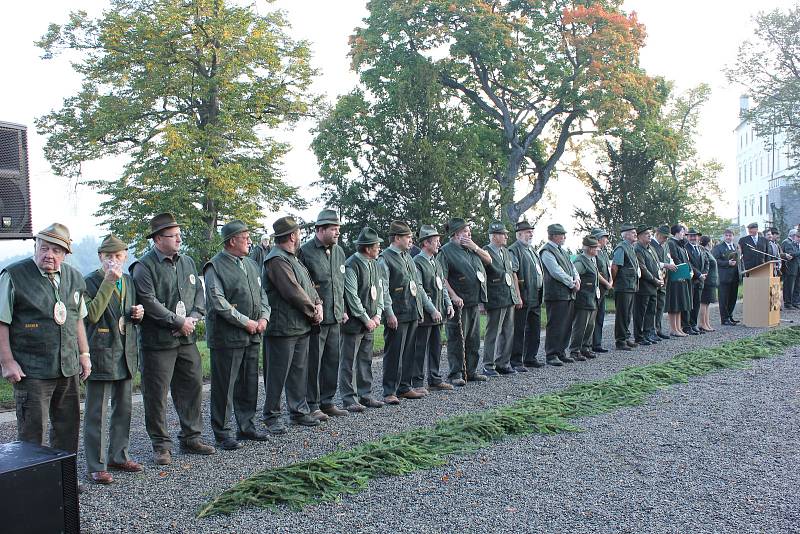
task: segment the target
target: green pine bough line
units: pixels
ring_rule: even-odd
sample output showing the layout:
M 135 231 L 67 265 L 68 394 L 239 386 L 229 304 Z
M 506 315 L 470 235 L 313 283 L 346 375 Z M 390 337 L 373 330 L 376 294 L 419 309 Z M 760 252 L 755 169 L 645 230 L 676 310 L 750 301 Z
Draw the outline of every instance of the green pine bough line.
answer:
M 509 436 L 570 431 L 581 431 L 568 419 L 607 413 L 619 408 L 643 404 L 650 395 L 663 388 L 722 369 L 746 368 L 749 360 L 778 355 L 788 348 L 800 344 L 800 327 L 790 327 L 767 332 L 760 335 L 682 354 L 662 363 L 628 368 L 603 380 L 575 384 L 559 392 L 525 398 L 509 406 L 447 418 L 429 428 L 422 428 L 391 435 L 314 459 L 260 472 L 223 492 L 199 512 L 198 517 L 229 513 L 246 506 L 273 508 L 279 505 L 287 505 L 298 510 L 315 503 L 334 501 L 343 495 L 357 493 L 365 489 L 369 481 L 379 477 L 404 475 L 416 471 L 441 466 L 453 455 L 470 453 Z

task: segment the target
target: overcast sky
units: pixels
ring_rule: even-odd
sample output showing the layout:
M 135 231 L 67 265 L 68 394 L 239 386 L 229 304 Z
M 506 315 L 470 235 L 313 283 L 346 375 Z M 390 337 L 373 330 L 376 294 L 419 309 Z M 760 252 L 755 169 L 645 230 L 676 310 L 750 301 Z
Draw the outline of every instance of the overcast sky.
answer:
M 752 17 L 758 10 L 778 7 L 786 9 L 795 3 L 790 0 L 761 0 L 757 2 L 738 0 L 673 0 L 669 2 L 650 0 L 627 0 L 624 9 L 638 12 L 639 20 L 646 26 L 648 37 L 641 58 L 642 65 L 651 75 L 661 75 L 675 82 L 680 91 L 704 82 L 712 87 L 711 100 L 703 110 L 700 128 L 699 150 L 703 159 L 718 159 L 724 166 L 721 184 L 726 196 L 719 201 L 718 213 L 726 217 L 735 216 L 735 145 L 733 130 L 737 126 L 739 89 L 728 84 L 720 70 L 734 61 L 738 44 L 752 33 Z M 84 187 L 54 176 L 42 154 L 44 139 L 36 135 L 32 120 L 61 105 L 63 99 L 77 91 L 81 82 L 64 59 L 43 61 L 33 42 L 44 34 L 49 22 L 64 23 L 70 11 L 83 9 L 96 16 L 108 5 L 106 0 L 36 0 L 25 2 L 7 2 L 0 23 L 0 49 L 4 50 L 4 80 L 0 87 L 0 120 L 28 125 L 34 232 L 57 220 L 68 225 L 75 241 L 88 234 L 99 236 L 106 232 L 93 215 L 100 200 L 99 196 Z M 273 5 L 287 12 L 294 37 L 307 39 L 312 43 L 313 61 L 321 73 L 313 88 L 332 101 L 355 85 L 357 78 L 349 69 L 347 38 L 366 15 L 365 0 L 280 0 Z M 284 162 L 285 175 L 311 201 L 319 193 L 309 185 L 318 179 L 316 161 L 310 149 L 309 124 L 301 124 L 283 135 L 294 147 Z M 571 231 L 570 219 L 549 214 L 571 214 L 575 204 L 585 205 L 587 198 L 558 194 L 563 191 L 574 191 L 575 184 L 567 177 L 550 183 L 557 199 L 540 226 L 553 222 L 561 222 Z M 119 173 L 120 161 L 104 161 L 84 165 L 84 179 L 113 178 Z M 0 258 L 29 251 L 31 242 L 0 241 Z M 312 220 L 321 206 L 314 201 L 304 217 Z M 282 214 L 265 214 L 263 224 L 268 225 Z M 262 12 L 275 8 L 260 0 L 255 6 Z

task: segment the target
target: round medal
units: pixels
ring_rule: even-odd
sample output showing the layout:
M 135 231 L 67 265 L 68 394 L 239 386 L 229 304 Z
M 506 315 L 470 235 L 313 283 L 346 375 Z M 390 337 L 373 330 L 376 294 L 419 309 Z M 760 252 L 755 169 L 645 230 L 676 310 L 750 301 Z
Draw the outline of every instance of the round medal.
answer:
M 194 274 L 190 274 L 189 277 L 189 281 L 193 286 L 196 282 L 196 279 Z
M 375 285 L 372 285 L 370 289 L 370 295 L 373 301 L 377 299 L 377 289 Z
M 67 317 L 67 311 L 66 307 L 63 302 L 57 301 L 54 306 L 54 318 L 55 322 L 59 325 L 63 325 L 66 321 Z
M 413 280 L 409 282 L 409 289 L 412 296 L 416 296 L 417 294 L 417 288 L 416 284 Z
M 73 299 L 76 305 L 78 305 L 80 300 L 80 293 L 77 291 L 75 291 L 73 295 Z
M 481 281 L 481 283 L 485 282 L 485 277 L 484 273 L 480 271 L 476 271 L 476 276 L 480 283 Z
M 344 274 L 345 272 L 345 266 L 346 265 L 342 264 L 339 269 L 340 271 L 340 273 Z
M 441 277 L 437 276 L 436 276 L 435 280 L 436 286 L 439 290 L 442 290 L 443 286 L 443 283 Z
M 124 317 L 120 317 L 118 321 L 118 324 L 119 332 L 124 335 L 125 333 L 125 319 Z
M 511 275 L 509 273 L 505 273 L 505 283 L 510 287 L 511 287 L 513 283 L 513 279 Z
M 260 287 L 262 283 L 261 281 L 261 278 L 259 278 L 261 277 L 257 278 L 257 282 Z
M 186 317 L 186 307 L 182 300 L 177 302 L 175 314 L 179 316 L 180 317 Z

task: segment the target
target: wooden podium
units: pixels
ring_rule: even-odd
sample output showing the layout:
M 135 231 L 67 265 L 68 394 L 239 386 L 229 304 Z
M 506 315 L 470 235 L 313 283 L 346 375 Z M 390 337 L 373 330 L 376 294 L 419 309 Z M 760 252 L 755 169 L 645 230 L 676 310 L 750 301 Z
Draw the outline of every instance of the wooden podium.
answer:
M 743 323 L 749 327 L 771 327 L 780 324 L 780 302 L 781 296 L 780 279 L 772 275 L 773 269 L 773 263 L 769 262 L 754 267 L 744 272 L 743 311 Z

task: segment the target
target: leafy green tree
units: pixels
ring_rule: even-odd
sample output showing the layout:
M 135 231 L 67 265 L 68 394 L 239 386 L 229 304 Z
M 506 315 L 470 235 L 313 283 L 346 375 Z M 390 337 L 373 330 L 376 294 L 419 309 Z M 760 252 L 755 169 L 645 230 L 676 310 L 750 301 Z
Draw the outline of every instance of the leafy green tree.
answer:
M 758 135 L 771 140 L 773 133 L 784 132 L 791 157 L 795 162 L 800 156 L 800 40 L 797 35 L 800 30 L 800 3 L 795 2 L 794 6 L 785 11 L 778 9 L 758 13 L 753 19 L 755 26 L 753 37 L 740 44 L 736 63 L 726 71 L 729 81 L 742 85 L 745 93 L 755 101 L 755 106 L 745 112 L 744 116 L 755 128 Z
M 650 99 L 654 83 L 638 68 L 638 52 L 644 41 L 644 30 L 633 15 L 627 16 L 620 10 L 621 0 L 582 1 L 578 0 L 434 0 L 422 1 L 371 0 L 365 26 L 357 29 L 352 40 L 353 67 L 366 76 L 379 76 L 401 64 L 401 57 L 421 56 L 434 67 L 439 82 L 461 101 L 464 114 L 493 130 L 502 143 L 503 160 L 490 176 L 500 190 L 503 219 L 513 222 L 539 201 L 571 139 L 591 132 L 603 131 L 635 118 L 637 105 Z M 526 184 L 522 191 L 516 190 L 520 183 Z
M 286 33 L 287 23 L 280 11 L 258 16 L 252 7 L 229 6 L 224 0 L 111 0 L 110 8 L 97 19 L 89 19 L 85 12 L 73 12 L 64 26 L 53 24 L 38 43 L 47 59 L 64 50 L 72 53 L 74 70 L 84 78 L 80 92 L 64 100 L 63 107 L 36 120 L 39 133 L 49 136 L 44 151 L 57 175 L 80 177 L 82 163 L 111 155 L 125 155 L 129 157 L 121 176 L 89 183 L 107 196 L 97 212 L 115 233 L 136 243 L 137 253 L 144 249 L 149 219 L 158 212 L 172 211 L 183 226 L 187 250 L 202 262 L 218 248 L 217 226 L 235 217 L 254 225 L 260 216 L 262 203 L 276 209 L 285 203 L 300 207 L 303 203 L 294 188 L 284 184 L 277 167 L 288 147 L 264 133 L 307 114 L 313 101 L 307 90 L 315 71 L 310 67 L 308 43 L 290 39 Z
M 364 224 L 383 232 L 391 219 L 401 218 L 417 229 L 422 224 L 437 224 L 440 230 L 450 216 L 459 216 L 472 220 L 478 229 L 485 229 L 497 211 L 497 190 L 489 175 L 503 155 L 493 132 L 481 124 L 470 123 L 458 109 L 449 104 L 446 92 L 436 81 L 436 74 L 428 62 L 417 56 L 402 58 L 397 68 L 376 78 L 374 72 L 362 75 L 362 87 L 340 97 L 334 107 L 326 113 L 316 128 L 312 147 L 320 164 L 322 195 L 328 205 L 335 206 L 343 217 L 344 242 L 353 240 Z

